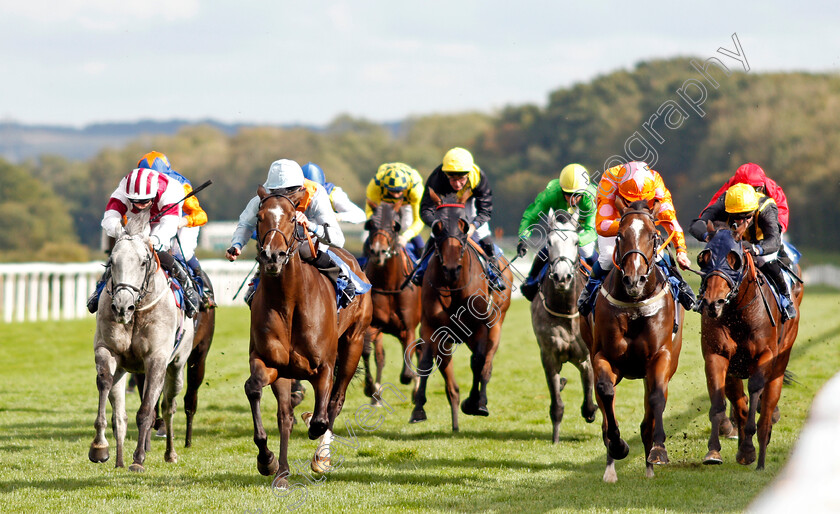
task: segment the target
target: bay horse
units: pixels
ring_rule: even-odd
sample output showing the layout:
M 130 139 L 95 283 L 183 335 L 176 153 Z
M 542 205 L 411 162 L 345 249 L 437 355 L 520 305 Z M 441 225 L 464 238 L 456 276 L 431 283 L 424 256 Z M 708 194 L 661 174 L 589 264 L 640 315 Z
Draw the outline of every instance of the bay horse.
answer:
M 739 442 L 736 461 L 744 466 L 756 461 L 756 454 L 752 439 L 757 430 L 759 449 L 756 470 L 764 469 L 767 447 L 769 443 L 787 366 L 798 331 L 800 316 L 782 323 L 780 312 L 767 279 L 757 271 L 753 256 L 742 248 L 743 234 L 748 227 L 746 223 L 735 229 L 709 223 L 708 228 L 713 235 L 698 258 L 703 278 L 701 290 L 701 344 L 711 405 L 709 413 L 712 429 L 704 464 L 721 464 L 720 426 L 726 421 L 726 397 L 730 400 Z M 804 292 L 802 285 L 796 282 L 791 293 L 798 312 Z M 748 399 L 744 392 L 743 379 L 748 379 Z M 793 264 L 794 271 L 800 275 L 799 265 Z M 762 413 L 756 427 L 756 411 Z
M 364 271 L 372 286 L 371 292 L 373 311 L 372 320 L 365 336 L 365 349 L 362 355 L 365 366 L 365 394 L 372 398 L 372 403 L 378 403 L 374 395 L 380 387 L 385 360 L 383 333 L 397 337 L 402 345 L 402 355 L 409 351 L 409 363 L 416 351 L 416 346 L 410 346 L 415 339 L 416 329 L 420 322 L 420 288 L 410 283 L 401 290 L 401 285 L 412 270 L 406 248 L 399 244 L 400 221 L 398 217 L 403 200 L 392 203 L 384 202 L 377 205 L 367 200 L 374 213 L 364 226 L 371 233 L 366 250 L 368 259 Z M 406 385 L 415 379 L 415 390 L 420 381 L 404 358 L 399 382 Z M 372 349 L 375 353 L 376 373 L 375 382 L 371 374 L 369 360 Z
M 296 221 L 295 212 L 306 191 L 301 188 L 279 189 L 269 193 L 261 186 L 257 190 L 260 200 L 257 222 L 258 253 L 261 281 L 252 300 L 249 353 L 250 375 L 244 386 L 250 404 L 254 429 L 254 441 L 258 449 L 257 468 L 262 475 L 276 475 L 272 486 L 279 488 L 288 488 L 289 465 L 287 458 L 288 443 L 293 423 L 291 388 L 293 379 L 307 380 L 312 384 L 315 395 L 314 415 L 308 421 L 309 439 L 325 438 L 328 446 L 333 424 L 343 406 L 346 390 L 357 368 L 364 344 L 364 334 L 370 323 L 372 310 L 370 295 L 360 294 L 347 306 L 337 312 L 336 295 L 332 282 L 315 267 L 304 262 L 297 251 L 306 235 L 301 236 L 305 228 Z M 278 404 L 277 418 L 281 438 L 279 460 L 267 447 L 267 436 L 262 423 L 260 404 L 262 389 L 270 385 Z M 318 448 L 311 465 L 316 472 L 330 469 L 329 456 Z M 364 277 L 355 259 L 346 250 L 334 248 L 355 273 Z
M 538 295 L 531 303 L 532 326 L 539 346 L 542 363 L 551 399 L 549 413 L 553 426 L 552 443 L 558 444 L 560 427 L 564 412 L 564 404 L 560 395 L 567 381 L 560 374 L 563 364 L 570 361 L 579 371 L 584 398 L 580 413 L 588 423 L 593 422 L 598 408 L 593 399 L 594 376 L 588 348 L 581 334 L 581 318 L 575 305 L 585 283 L 584 273 L 579 266 L 579 260 L 577 222 L 568 212 L 560 210 L 549 218 L 548 239 L 549 269 L 541 281 Z
M 106 419 L 106 398 L 110 399 L 112 410 L 112 426 L 117 445 L 115 467 L 123 467 L 123 448 L 127 425 L 125 406 L 126 373 L 146 373 L 146 381 L 141 404 L 136 416 L 138 439 L 130 471 L 144 471 L 144 463 L 155 416 L 155 404 L 160 396 L 166 436 L 165 461 L 177 463 L 177 455 L 173 448 L 172 417 L 175 411 L 176 398 L 183 385 L 183 370 L 193 346 L 194 329 L 192 323 L 177 307 L 167 279 L 146 234 L 149 224 L 149 211 L 145 210 L 130 219 L 126 225 L 124 234 L 118 238 L 110 255 L 111 279 L 100 299 L 96 318 L 97 326 L 94 338 L 94 348 L 99 396 L 99 407 L 95 422 L 96 436 L 90 447 L 89 460 L 99 463 L 109 460 L 109 446 L 105 437 Z
M 425 421 L 426 386 L 429 375 L 436 366 L 443 374 L 447 396 L 451 410 L 453 432 L 458 432 L 459 389 L 455 379 L 452 354 L 463 341 L 472 352 L 470 363 L 473 376 L 472 388 L 468 397 L 460 406 L 462 413 L 469 415 L 488 416 L 487 401 L 487 386 L 491 376 L 493 358 L 499 346 L 503 321 L 510 304 L 510 288 L 513 278 L 506 259 L 502 258 L 502 278 L 508 285 L 508 290 L 500 292 L 492 290 L 485 275 L 477 246 L 468 236 L 468 224 L 463 203 L 458 203 L 454 193 L 441 199 L 433 190 L 428 190 L 436 205 L 435 220 L 432 227 L 435 249 L 424 277 L 421 293 L 421 335 L 420 384 L 414 396 L 415 406 L 410 418 L 411 423 Z M 466 202 L 470 195 L 469 191 L 461 201 Z
M 645 413 L 640 427 L 646 460 L 646 478 L 654 477 L 653 465 L 668 464 L 663 417 L 670 380 L 677 368 L 681 347 L 684 310 L 674 299 L 666 277 L 655 263 L 661 242 L 655 221 L 660 204 L 657 200 L 651 209 L 645 200 L 626 204 L 619 196 L 615 205 L 621 215 L 613 258 L 615 266 L 608 274 L 600 291 L 600 298 L 591 314 L 582 324 L 583 334 L 589 345 L 595 376 L 596 398 L 603 417 L 602 426 L 603 438 L 607 451 L 607 463 L 603 481 L 611 483 L 616 482 L 615 460 L 621 460 L 629 454 L 629 445 L 621 438 L 615 414 L 615 386 L 624 378 L 645 380 Z

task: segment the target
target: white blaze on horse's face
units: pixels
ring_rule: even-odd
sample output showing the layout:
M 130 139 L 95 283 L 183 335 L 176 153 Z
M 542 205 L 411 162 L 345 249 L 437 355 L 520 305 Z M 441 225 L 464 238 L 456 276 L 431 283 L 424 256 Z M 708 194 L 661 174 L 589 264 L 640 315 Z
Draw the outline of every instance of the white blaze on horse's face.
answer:
M 567 287 L 573 282 L 578 260 L 578 249 L 579 237 L 573 224 L 555 221 L 550 228 L 548 239 L 549 264 L 549 278 L 562 287 Z
M 149 248 L 140 236 L 124 236 L 117 241 L 111 253 L 111 293 L 111 310 L 117 322 L 124 324 L 130 323 L 136 308 L 140 293 L 143 289 L 147 270 Z

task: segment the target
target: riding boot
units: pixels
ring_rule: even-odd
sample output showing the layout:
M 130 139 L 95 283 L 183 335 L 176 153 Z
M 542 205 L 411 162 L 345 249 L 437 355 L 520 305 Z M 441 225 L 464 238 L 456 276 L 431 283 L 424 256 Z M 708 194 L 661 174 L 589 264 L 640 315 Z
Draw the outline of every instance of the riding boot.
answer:
M 87 309 L 92 314 L 97 312 L 99 300 L 101 294 L 105 286 L 111 275 L 110 266 L 107 266 L 102 276 L 99 281 L 97 281 L 94 291 L 87 301 Z
M 669 266 L 669 269 L 673 277 L 677 278 L 678 284 L 678 300 L 683 307 L 687 310 L 694 310 L 698 301 L 693 291 L 689 285 L 684 279 L 676 266 Z
M 193 272 L 194 276 L 198 277 L 201 287 L 201 292 L 202 306 L 206 309 L 204 310 L 215 308 L 217 305 L 214 300 L 214 294 L 211 287 L 209 278 L 202 268 L 197 258 L 194 255 L 187 263 Z
M 307 260 L 307 262 L 315 266 L 318 270 L 329 278 L 334 284 L 338 285 L 339 293 L 338 308 L 346 307 L 352 302 L 356 294 L 355 284 L 340 266 L 336 265 L 327 253 L 318 250 L 316 258 Z
M 411 276 L 411 283 L 417 286 L 421 286 L 428 263 L 432 255 L 433 244 L 426 244 L 424 252 Z
M 577 303 L 580 314 L 584 316 L 588 316 L 594 306 L 594 301 L 597 295 L 597 291 L 610 270 L 603 270 L 599 261 L 595 261 L 588 281 Z
M 200 305 L 200 299 L 192 281 L 183 265 L 178 260 L 173 258 L 171 269 L 168 270 L 171 276 L 179 282 L 183 290 L 185 314 L 191 318 L 195 317 Z
M 771 261 L 764 264 L 760 269 L 774 285 L 776 289 L 782 296 L 782 321 L 784 322 L 797 317 L 797 311 L 793 302 L 791 292 L 783 276 L 781 267 L 777 261 Z
M 544 248 L 538 252 L 537 252 L 525 282 L 520 287 L 521 294 L 529 301 L 533 301 L 534 298 L 539 288 L 539 282 L 538 277 L 548 261 L 547 249 Z
M 479 241 L 479 243 L 488 260 L 488 267 L 486 275 L 492 288 L 498 291 L 504 291 L 507 287 L 502 278 L 502 274 L 499 267 L 494 245 L 489 236 Z
M 250 309 L 250 307 L 258 285 L 260 280 L 260 274 L 258 269 L 254 274 L 251 280 L 244 296 L 244 300 Z

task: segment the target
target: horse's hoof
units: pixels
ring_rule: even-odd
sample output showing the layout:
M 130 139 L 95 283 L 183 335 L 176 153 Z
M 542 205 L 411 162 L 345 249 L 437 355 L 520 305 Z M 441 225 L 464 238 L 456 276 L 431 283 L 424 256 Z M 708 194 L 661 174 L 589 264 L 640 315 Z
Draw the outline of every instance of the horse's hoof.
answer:
M 774 408 L 774 410 L 773 414 L 771 418 L 772 424 L 775 424 L 780 420 L 781 416 L 780 410 L 778 406 Z
M 161 427 L 157 429 L 155 433 L 156 437 L 161 438 L 163 438 L 167 436 L 165 427 Z
M 301 416 L 301 418 L 304 424 L 307 428 L 309 427 L 311 418 L 313 417 L 313 413 L 311 412 L 304 412 Z
M 735 424 L 726 416 L 721 423 L 719 427 L 719 436 L 724 437 L 730 439 L 736 439 L 738 436 L 738 431 L 735 427 Z
M 176 452 L 172 451 L 174 452 L 168 453 L 165 456 L 165 462 L 172 463 L 177 463 L 178 459 Z
M 413 381 L 415 377 L 412 373 L 401 373 L 400 378 L 400 383 L 403 385 L 408 385 Z
M 293 409 L 299 405 L 303 400 L 305 396 L 305 391 L 296 391 L 291 393 L 291 405 Z
M 586 422 L 590 423 L 594 422 L 598 408 L 595 405 L 594 408 L 587 408 L 585 405 L 581 410 L 582 415 Z
M 489 412 L 486 406 L 480 406 L 477 401 L 473 402 L 468 399 L 461 402 L 461 410 L 464 414 L 478 416 L 482 416 L 486 417 L 489 416 Z
M 95 447 L 92 445 L 89 451 L 89 458 L 91 462 L 98 463 L 102 463 L 108 461 L 109 457 L 109 448 L 107 445 L 103 447 Z
M 651 464 L 657 465 L 661 465 L 668 464 L 669 460 L 666 449 L 663 447 L 653 447 L 650 452 L 647 458 L 647 462 Z
M 143 465 L 135 462 L 129 466 L 129 471 L 134 472 L 140 473 L 145 471 L 145 469 Z
M 329 427 L 328 422 L 325 420 L 314 418 L 310 420 L 308 432 L 308 436 L 310 440 L 314 440 L 319 438 L 326 432 Z
M 257 466 L 258 470 L 261 475 L 266 476 L 275 475 L 279 467 L 279 463 L 274 454 L 269 451 L 269 457 L 267 462 L 262 462 L 259 456 Z
M 710 450 L 706 455 L 703 460 L 703 464 L 710 465 L 719 465 L 723 463 L 721 455 L 718 451 Z
M 409 422 L 414 423 L 422 422 L 427 420 L 426 412 L 422 409 L 415 409 L 412 413 Z
M 366 382 L 364 386 L 364 395 L 368 397 L 372 397 L 376 392 L 374 384 L 372 382 L 370 383 Z
M 749 465 L 756 461 L 756 453 L 755 448 L 750 448 L 750 449 L 743 451 L 739 449 L 736 455 L 736 460 L 739 464 L 744 465 Z
M 185 439 L 185 448 L 190 448 L 191 446 L 192 448 L 191 439 Z M 293 420 L 294 422 L 294 417 Z
M 289 486 L 289 483 L 286 476 L 277 475 L 272 483 L 272 488 L 280 490 L 287 490 Z
M 320 457 L 316 455 L 310 463 L 310 467 L 312 471 L 316 473 L 321 474 L 329 472 L 332 468 L 331 463 L 331 459 L 328 457 Z
M 629 445 L 622 439 L 620 437 L 616 443 L 610 443 L 608 450 L 609 454 L 613 459 L 617 460 L 621 460 L 627 457 L 629 453 Z
M 564 389 L 567 383 L 567 379 L 562 377 L 560 379 L 559 391 L 562 392 Z

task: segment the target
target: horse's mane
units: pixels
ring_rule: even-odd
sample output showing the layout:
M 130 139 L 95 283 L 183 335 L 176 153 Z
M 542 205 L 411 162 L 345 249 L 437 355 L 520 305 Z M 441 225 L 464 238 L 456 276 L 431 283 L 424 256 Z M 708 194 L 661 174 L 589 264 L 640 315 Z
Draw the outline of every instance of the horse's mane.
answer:
M 150 223 L 150 213 L 151 205 L 133 216 L 129 218 L 125 226 L 125 231 L 127 235 L 132 236 L 142 234 Z
M 440 197 L 442 204 L 464 205 L 463 204 L 458 197 L 457 193 L 448 193 L 441 196 Z
M 579 225 L 572 214 L 564 210 L 556 210 L 554 213 L 554 217 L 555 223 L 562 224 L 568 224 L 573 225 L 576 229 Z
M 627 206 L 627 210 L 643 210 L 647 211 L 652 212 L 648 204 L 647 200 L 639 200 L 631 203 Z

